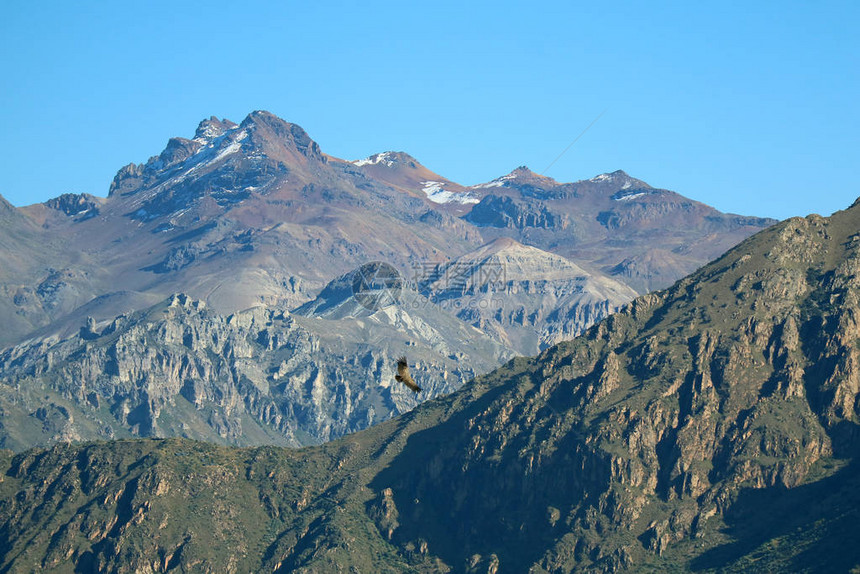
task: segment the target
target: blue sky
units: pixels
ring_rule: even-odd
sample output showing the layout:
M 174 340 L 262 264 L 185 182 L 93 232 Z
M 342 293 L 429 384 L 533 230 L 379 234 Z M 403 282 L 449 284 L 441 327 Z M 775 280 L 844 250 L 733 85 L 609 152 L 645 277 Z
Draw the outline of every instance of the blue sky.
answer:
M 266 109 L 305 128 L 327 153 L 350 160 L 387 150 L 405 151 L 442 176 L 467 185 L 488 181 L 524 164 L 540 173 L 602 112 L 606 112 L 546 173 L 561 181 L 573 181 L 616 169 L 731 212 L 779 217 L 830 212 L 849 206 L 860 194 L 856 171 L 860 158 L 860 2 L 848 2 L 490 2 L 460 3 L 328 2 L 11 2 L 0 7 L 0 155 L 3 159 L 0 194 L 19 206 L 69 192 L 103 195 L 119 167 L 158 154 L 171 136 L 192 137 L 198 121 L 212 115 L 239 121 L 253 109 Z

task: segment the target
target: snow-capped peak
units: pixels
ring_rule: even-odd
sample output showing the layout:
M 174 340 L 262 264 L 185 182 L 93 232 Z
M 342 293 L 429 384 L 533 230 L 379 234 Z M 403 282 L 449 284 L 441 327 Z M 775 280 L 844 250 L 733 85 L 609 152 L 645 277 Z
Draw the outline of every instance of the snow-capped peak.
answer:
M 497 187 L 501 187 L 505 185 L 507 181 L 511 180 L 516 178 L 515 172 L 507 175 L 497 178 L 489 182 L 472 186 L 472 188 L 477 189 L 483 189 Z
M 204 145 L 221 136 L 227 132 L 237 127 L 237 124 L 229 120 L 219 120 L 217 117 L 213 116 L 208 119 L 200 122 L 193 139 Z
M 604 173 L 596 176 L 590 179 L 589 181 L 594 182 L 598 182 L 611 181 L 615 178 L 613 174 Z
M 396 162 L 397 158 L 395 152 L 384 152 L 375 154 L 374 154 L 364 159 L 352 161 L 352 163 L 357 166 L 373 165 L 382 164 L 388 167 L 392 167 Z
M 499 177 L 489 182 L 471 186 L 474 189 L 482 189 L 507 186 L 511 182 L 518 180 L 522 183 L 532 183 L 552 185 L 556 182 L 550 178 L 533 172 L 526 166 L 519 166 L 510 173 L 504 176 Z
M 641 182 L 632 178 L 622 170 L 617 170 L 610 173 L 604 173 L 596 176 L 586 181 L 595 183 L 606 182 L 615 182 L 622 181 L 645 185 L 644 182 Z

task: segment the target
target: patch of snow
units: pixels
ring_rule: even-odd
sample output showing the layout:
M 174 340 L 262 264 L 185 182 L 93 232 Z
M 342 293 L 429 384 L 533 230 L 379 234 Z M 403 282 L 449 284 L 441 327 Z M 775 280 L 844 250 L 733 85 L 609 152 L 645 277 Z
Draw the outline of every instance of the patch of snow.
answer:
M 443 182 L 428 181 L 423 182 L 423 191 L 429 200 L 435 203 L 443 204 L 450 203 L 471 204 L 478 203 L 479 199 L 468 193 L 456 193 L 443 189 Z
M 635 198 L 643 196 L 648 195 L 648 192 L 636 192 L 638 193 L 633 193 L 626 195 L 619 196 L 612 198 L 616 201 L 626 201 L 631 200 Z
M 485 183 L 472 186 L 472 188 L 477 189 L 483 189 L 497 187 L 501 187 L 504 185 L 504 181 L 495 180 Z
M 357 166 L 374 165 L 382 163 L 384 165 L 391 167 L 395 164 L 395 154 L 389 152 L 380 153 L 374 154 L 364 159 L 352 161 L 352 163 Z
M 201 167 L 218 161 L 228 156 L 237 152 L 241 149 L 241 142 L 248 137 L 248 130 L 244 129 L 235 134 L 239 127 L 238 126 L 229 130 L 205 146 L 200 148 L 196 153 L 185 162 L 185 166 L 188 167 L 187 171 L 176 179 L 177 183 L 183 181 Z M 229 138 L 233 140 L 228 145 L 215 154 L 216 149 L 224 140 Z
M 233 154 L 237 152 L 241 149 L 241 140 L 237 140 L 232 142 L 225 148 L 218 153 L 210 162 L 216 162 L 220 160 L 229 155 Z
M 589 180 L 589 181 L 594 182 L 599 182 L 610 181 L 615 178 L 614 177 L 613 175 L 604 173 L 594 177 Z
M 241 127 L 237 125 L 233 127 L 224 129 L 216 128 L 210 125 L 204 131 L 200 136 L 193 138 L 193 140 L 204 145 L 201 149 L 203 149 L 214 144 L 218 140 L 235 131 Z M 248 134 L 244 129 L 245 133 L 246 136 Z
M 509 174 L 504 176 L 497 178 L 489 182 L 472 186 L 470 186 L 474 189 L 483 189 L 496 187 L 500 187 L 504 186 L 506 182 L 510 180 L 515 179 L 516 176 L 513 174 Z
M 621 189 L 629 189 L 631 186 L 632 188 L 632 183 L 630 181 L 626 181 L 628 182 L 625 182 Z
M 237 152 L 241 149 L 241 142 L 247 138 L 248 134 L 247 130 L 243 130 L 237 134 L 226 148 L 222 149 L 214 158 L 205 163 L 217 162 L 227 156 Z
M 197 142 L 204 144 L 214 137 L 217 137 L 218 131 L 211 126 L 209 126 L 202 132 L 200 136 L 193 138 Z

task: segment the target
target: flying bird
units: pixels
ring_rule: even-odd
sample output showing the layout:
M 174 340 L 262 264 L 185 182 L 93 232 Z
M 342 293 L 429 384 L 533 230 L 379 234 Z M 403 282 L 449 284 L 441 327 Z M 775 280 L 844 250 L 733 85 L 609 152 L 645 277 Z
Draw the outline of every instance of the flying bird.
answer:
M 422 389 L 417 385 L 409 373 L 409 369 L 406 357 L 399 357 L 397 364 L 397 373 L 395 377 L 395 380 L 402 383 L 415 393 L 419 393 Z

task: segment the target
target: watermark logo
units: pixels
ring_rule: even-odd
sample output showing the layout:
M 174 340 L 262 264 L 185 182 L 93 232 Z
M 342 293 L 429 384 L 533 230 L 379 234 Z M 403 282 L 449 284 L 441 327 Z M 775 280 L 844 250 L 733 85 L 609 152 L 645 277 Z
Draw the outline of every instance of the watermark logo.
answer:
M 432 291 L 438 292 L 451 291 L 458 291 L 463 293 L 483 289 L 494 289 L 504 285 L 506 281 L 506 268 L 501 262 L 486 262 L 480 265 L 469 262 L 462 262 L 456 261 L 442 265 L 437 263 L 419 262 L 413 264 L 413 272 L 411 280 L 416 289 L 423 292 Z
M 429 304 L 441 307 L 458 314 L 467 310 L 502 309 L 503 299 L 493 296 L 496 291 L 505 289 L 506 271 L 504 264 L 489 262 L 479 265 L 457 262 L 444 264 L 424 262 L 413 263 L 411 276 L 406 278 L 399 273 L 395 267 L 385 262 L 375 261 L 361 266 L 353 273 L 351 288 L 354 299 L 363 307 L 372 312 L 394 304 L 415 309 L 422 308 Z M 410 295 L 404 300 L 405 290 L 409 290 Z
M 355 300 L 366 309 L 374 311 L 392 304 L 398 303 L 403 287 L 403 279 L 397 270 L 388 263 L 376 261 L 362 265 L 353 273 L 352 284 L 352 293 Z

